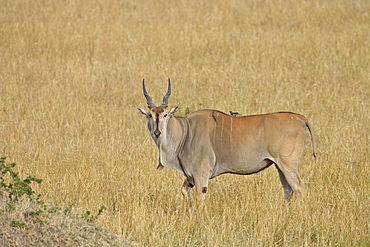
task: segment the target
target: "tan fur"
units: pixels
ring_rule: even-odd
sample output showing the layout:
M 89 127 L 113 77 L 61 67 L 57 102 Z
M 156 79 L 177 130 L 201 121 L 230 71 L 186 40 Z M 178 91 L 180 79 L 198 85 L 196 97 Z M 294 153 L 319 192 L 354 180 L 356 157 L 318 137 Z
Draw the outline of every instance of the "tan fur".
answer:
M 151 108 L 151 110 L 153 113 L 160 114 L 164 112 L 166 110 L 164 108 L 160 107 L 153 107 L 155 108 Z

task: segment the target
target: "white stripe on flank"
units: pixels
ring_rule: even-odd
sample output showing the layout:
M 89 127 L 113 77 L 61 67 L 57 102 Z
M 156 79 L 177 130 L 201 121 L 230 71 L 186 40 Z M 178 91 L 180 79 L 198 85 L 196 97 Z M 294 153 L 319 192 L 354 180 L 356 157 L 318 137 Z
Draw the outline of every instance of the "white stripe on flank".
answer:
M 233 118 L 231 116 L 230 121 L 231 119 L 230 126 L 230 145 L 232 145 L 232 137 L 233 125 L 232 127 L 233 122 Z
M 224 117 L 222 117 L 221 130 L 221 149 L 222 147 L 223 142 L 223 138 L 224 124 Z

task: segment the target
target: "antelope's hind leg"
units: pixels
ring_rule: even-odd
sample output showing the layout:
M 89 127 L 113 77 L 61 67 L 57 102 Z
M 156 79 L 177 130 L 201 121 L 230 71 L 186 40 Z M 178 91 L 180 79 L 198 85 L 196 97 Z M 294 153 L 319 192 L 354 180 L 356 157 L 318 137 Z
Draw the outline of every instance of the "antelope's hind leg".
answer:
M 278 171 L 280 180 L 283 187 L 284 195 L 284 197 L 287 203 L 289 203 L 291 196 L 293 192 L 293 190 L 287 181 L 283 173 L 277 165 L 276 166 L 276 167 Z
M 285 200 L 289 203 L 290 200 L 293 193 L 294 193 L 300 202 L 303 198 L 304 191 L 303 184 L 303 183 L 298 173 L 298 169 L 297 168 L 292 170 L 290 169 L 286 169 L 282 166 L 276 165 L 277 169 L 279 173 L 280 180 L 282 184 L 284 190 L 284 194 Z

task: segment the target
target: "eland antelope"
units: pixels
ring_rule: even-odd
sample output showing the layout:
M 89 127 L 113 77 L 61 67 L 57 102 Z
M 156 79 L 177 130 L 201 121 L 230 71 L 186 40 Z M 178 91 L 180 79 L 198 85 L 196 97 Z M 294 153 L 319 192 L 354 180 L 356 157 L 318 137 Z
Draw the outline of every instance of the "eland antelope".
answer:
M 179 172 L 186 177 L 181 190 L 191 207 L 192 203 L 190 195 L 190 189 L 195 186 L 196 196 L 200 199 L 204 199 L 209 179 L 225 173 L 245 175 L 258 173 L 274 164 L 278 171 L 284 194 L 285 199 L 288 203 L 294 192 L 300 197 L 303 191 L 303 184 L 298 173 L 298 163 L 304 148 L 308 129 L 311 139 L 313 156 L 315 157 L 313 136 L 309 122 L 304 116 L 289 112 L 283 112 L 246 116 L 231 116 L 217 110 L 208 109 L 195 111 L 184 117 L 173 116 L 175 112 L 179 109 L 179 105 L 167 111 L 169 97 L 171 93 L 171 86 L 170 79 L 168 79 L 168 89 L 160 106 L 155 106 L 146 89 L 143 78 L 142 83 L 143 93 L 150 111 L 137 107 L 138 111 L 148 119 L 148 128 L 151 136 L 159 150 L 159 163 L 158 168 L 167 167 Z

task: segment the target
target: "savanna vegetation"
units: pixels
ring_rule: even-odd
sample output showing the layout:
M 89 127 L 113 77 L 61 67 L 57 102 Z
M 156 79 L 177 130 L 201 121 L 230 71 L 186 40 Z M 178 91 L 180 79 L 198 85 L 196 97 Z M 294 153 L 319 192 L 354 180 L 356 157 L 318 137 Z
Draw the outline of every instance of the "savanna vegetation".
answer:
M 89 211 L 79 215 L 73 212 L 73 205 L 63 209 L 50 203 L 47 203 L 40 199 L 40 195 L 35 196 L 35 192 L 32 187 L 32 183 L 42 183 L 42 179 L 39 179 L 32 176 L 22 179 L 15 170 L 16 163 L 6 163 L 6 157 L 0 157 L 0 246 L 4 247 L 17 246 L 128 246 L 138 246 L 137 244 L 126 240 L 121 236 L 109 233 L 93 223 L 102 213 L 106 208 L 103 206 L 99 209 L 97 214 L 93 214 Z
M 0 156 L 7 156 L 7 161 L 18 163 L 14 168 L 21 178 L 33 177 L 44 179 L 41 184 L 33 183 L 32 188 L 42 201 L 50 201 L 62 208 L 70 208 L 72 204 L 78 216 L 89 210 L 95 213 L 103 206 L 107 209 L 95 220 L 100 227 L 144 246 L 370 246 L 370 137 L 369 133 L 370 99 L 370 2 L 365 0 L 295 1 L 289 0 L 219 1 L 117 1 L 113 0 L 49 1 L 4 0 L 1 5 L 0 26 Z M 159 104 L 165 92 L 168 76 L 172 81 L 172 94 L 169 100 L 170 107 L 181 103 L 180 115 L 198 109 L 213 108 L 226 112 L 232 110 L 246 115 L 290 110 L 304 115 L 311 121 L 318 158 L 312 158 L 311 146 L 307 145 L 300 162 L 300 173 L 305 185 L 304 205 L 292 203 L 287 210 L 276 168 L 270 168 L 262 174 L 247 176 L 223 175 L 210 181 L 204 211 L 189 212 L 180 192 L 183 176 L 169 169 L 156 170 L 158 156 L 156 147 L 148 134 L 145 118 L 136 112 L 135 106 L 147 107 L 141 88 L 141 79 L 146 77 L 146 85 L 155 103 Z M 16 231 L 27 231 L 18 225 Z

